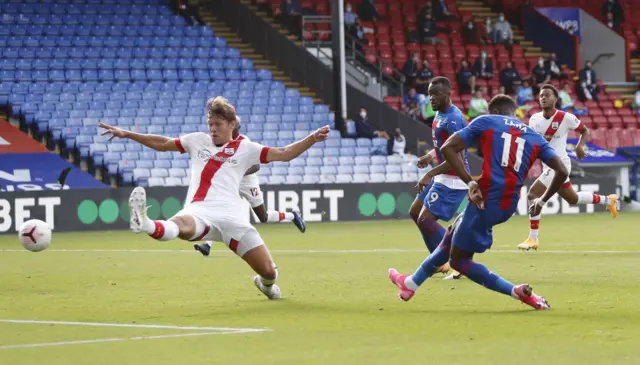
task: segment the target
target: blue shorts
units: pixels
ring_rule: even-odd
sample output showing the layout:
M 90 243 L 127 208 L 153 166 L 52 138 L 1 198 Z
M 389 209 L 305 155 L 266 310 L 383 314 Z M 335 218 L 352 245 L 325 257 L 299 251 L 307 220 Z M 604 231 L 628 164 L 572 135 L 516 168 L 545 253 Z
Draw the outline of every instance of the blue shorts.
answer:
M 492 231 L 493 227 L 508 220 L 512 216 L 514 212 L 508 210 L 490 209 L 481 210 L 475 204 L 469 203 L 459 219 L 455 222 L 454 231 L 452 238 L 452 244 L 456 247 L 469 252 L 481 253 L 491 248 L 493 242 Z
M 469 190 L 464 190 L 452 189 L 440 183 L 432 183 L 429 186 L 425 187 L 424 191 L 417 196 L 424 202 L 424 206 L 434 215 L 439 219 L 447 222 L 453 218 L 462 202 L 467 196 Z

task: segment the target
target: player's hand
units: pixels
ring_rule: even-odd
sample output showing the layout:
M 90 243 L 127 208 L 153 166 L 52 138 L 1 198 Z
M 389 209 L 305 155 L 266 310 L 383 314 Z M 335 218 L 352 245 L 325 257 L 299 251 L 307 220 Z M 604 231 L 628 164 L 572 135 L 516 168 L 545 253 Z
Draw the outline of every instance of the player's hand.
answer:
M 425 155 L 419 158 L 417 162 L 417 167 L 423 169 L 421 168 L 426 168 L 430 164 L 433 159 L 433 157 L 429 154 L 425 154 Z
M 101 134 L 102 136 L 106 135 L 110 135 L 108 142 L 117 137 L 120 138 L 126 138 L 126 133 L 127 131 L 120 129 L 121 128 L 111 126 L 102 122 L 100 122 L 98 126 L 101 128 L 105 129 Z
M 426 173 L 418 182 L 416 186 L 418 193 L 420 193 L 424 191 L 425 187 L 429 185 L 431 182 L 432 178 L 429 173 Z
M 320 128 L 315 131 L 312 135 L 314 139 L 315 142 L 320 142 L 326 140 L 329 136 L 330 131 L 330 127 L 327 125 L 325 126 Z
M 529 208 L 529 214 L 532 216 L 537 216 L 541 214 L 542 208 L 543 208 L 545 204 L 542 200 L 541 198 L 538 198 L 533 201 L 531 206 Z
M 469 197 L 470 199 L 478 208 L 483 209 L 485 208 L 484 201 L 481 190 L 477 181 L 472 181 L 468 184 L 469 188 Z
M 578 159 L 582 160 L 583 159 L 586 157 L 586 153 L 583 146 L 576 146 L 576 154 L 578 158 Z

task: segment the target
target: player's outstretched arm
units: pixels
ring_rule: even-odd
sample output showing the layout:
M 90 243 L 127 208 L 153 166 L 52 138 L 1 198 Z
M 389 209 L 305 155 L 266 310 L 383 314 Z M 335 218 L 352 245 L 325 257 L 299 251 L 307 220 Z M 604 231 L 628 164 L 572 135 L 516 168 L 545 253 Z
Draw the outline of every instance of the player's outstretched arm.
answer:
M 285 162 L 290 161 L 297 157 L 313 146 L 315 143 L 323 141 L 327 139 L 331 128 L 327 125 L 317 130 L 305 138 L 287 146 L 283 147 L 273 147 L 269 149 L 266 155 L 266 162 L 282 161 Z
M 109 142 L 114 138 L 121 138 L 130 139 L 157 151 L 179 151 L 174 139 L 158 135 L 146 134 L 142 134 L 122 129 L 100 122 L 99 127 L 105 130 L 100 135 L 109 135 Z
M 550 184 L 543 195 L 539 198 L 535 200 L 530 208 L 531 215 L 535 216 L 540 214 L 542 208 L 551 197 L 556 194 L 558 190 L 562 187 L 568 176 L 568 171 L 559 156 L 552 156 L 549 160 L 544 162 L 555 172 L 555 174 Z

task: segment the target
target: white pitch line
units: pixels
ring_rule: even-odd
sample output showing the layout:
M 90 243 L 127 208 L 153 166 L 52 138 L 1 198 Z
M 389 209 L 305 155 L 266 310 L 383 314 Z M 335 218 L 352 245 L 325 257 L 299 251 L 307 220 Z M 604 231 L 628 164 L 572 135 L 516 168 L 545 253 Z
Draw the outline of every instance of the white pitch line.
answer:
M 162 339 L 175 338 L 188 337 L 212 335 L 235 334 L 255 332 L 258 331 L 252 331 L 221 332 L 206 332 L 188 333 L 165 335 L 143 336 L 120 338 L 113 338 L 89 340 L 67 341 L 60 342 L 40 343 L 26 344 L 8 345 L 0 346 L 0 350 L 23 348 L 28 348 L 47 347 L 71 345 L 86 344 L 105 343 L 109 342 L 130 341 L 143 340 Z
M 272 253 L 283 254 L 343 254 L 366 253 L 423 253 L 427 250 L 421 249 L 366 249 L 344 250 L 277 250 L 271 250 Z M 80 252 L 121 253 L 182 253 L 195 254 L 190 250 L 166 250 L 144 249 L 51 249 L 46 252 L 65 252 L 69 253 Z M 640 254 L 640 249 L 637 251 L 611 250 L 543 250 L 535 252 L 538 254 L 610 254 Z M 501 250 L 489 250 L 488 253 L 523 253 L 519 250 Z M 226 255 L 234 254 L 230 251 L 222 250 L 212 250 L 210 254 L 215 255 L 221 254 Z M 30 251 L 14 249 L 0 249 L 0 252 L 15 252 L 28 253 Z M 640 243 L 633 243 L 640 245 Z
M 204 331 L 212 331 L 236 333 L 247 333 L 268 331 L 268 329 L 250 328 L 211 327 L 187 326 L 162 325 L 144 324 L 109 323 L 91 322 L 58 321 L 42 320 L 24 320 L 4 319 L 0 319 L 0 323 L 34 324 L 47 324 L 60 325 L 79 326 L 102 327 L 138 328 L 151 329 L 189 330 Z

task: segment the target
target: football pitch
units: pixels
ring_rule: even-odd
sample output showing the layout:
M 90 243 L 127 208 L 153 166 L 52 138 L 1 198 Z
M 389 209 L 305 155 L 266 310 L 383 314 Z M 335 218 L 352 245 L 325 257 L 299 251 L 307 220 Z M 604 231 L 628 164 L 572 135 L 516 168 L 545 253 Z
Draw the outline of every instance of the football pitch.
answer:
M 311 224 L 303 236 L 290 224 L 258 226 L 279 267 L 283 301 L 269 301 L 252 285 L 250 268 L 219 243 L 208 259 L 195 252 L 189 242 L 160 242 L 127 232 L 55 233 L 50 250 L 34 254 L 23 250 L 15 236 L 0 236 L 0 365 L 134 364 L 175 365 L 223 364 L 565 364 L 640 364 L 640 279 L 640 216 L 623 212 L 615 221 L 607 214 L 542 217 L 540 252 L 519 252 L 514 248 L 528 234 L 528 220 L 519 216 L 496 228 L 493 250 L 477 259 L 514 283 L 529 282 L 537 293 L 546 296 L 553 309 L 539 313 L 508 297 L 488 291 L 466 279 L 444 282 L 439 274 L 428 280 L 409 303 L 398 301 L 396 288 L 387 280 L 387 268 L 392 267 L 411 273 L 427 254 L 414 222 L 406 220 L 346 223 Z

